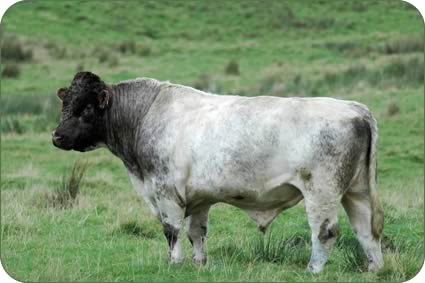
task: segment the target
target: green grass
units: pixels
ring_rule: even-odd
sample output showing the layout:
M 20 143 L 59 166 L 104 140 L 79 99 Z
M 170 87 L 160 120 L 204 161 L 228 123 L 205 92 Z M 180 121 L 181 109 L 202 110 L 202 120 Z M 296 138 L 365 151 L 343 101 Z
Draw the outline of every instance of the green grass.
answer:
M 20 281 L 367 281 L 404 281 L 414 276 L 421 268 L 424 258 L 424 153 L 423 22 L 415 9 L 400 1 L 268 1 L 266 6 L 263 1 L 116 1 L 25 1 L 10 8 L 2 20 L 2 44 L 23 47 L 21 54 L 32 54 L 31 58 L 19 61 L 16 56 L 1 58 L 8 64 L 18 65 L 19 77 L 1 77 L 1 261 L 8 273 Z M 351 231 L 344 212 L 340 211 L 342 233 L 323 273 L 314 276 L 304 271 L 311 251 L 309 229 L 302 203 L 279 216 L 264 237 L 252 222 L 241 210 L 224 204 L 215 205 L 211 210 L 207 248 L 209 260 L 205 267 L 192 265 L 189 240 L 184 241 L 186 260 L 180 265 L 167 264 L 167 245 L 160 225 L 131 186 L 122 163 L 104 149 L 84 154 L 60 151 L 52 146 L 50 133 L 57 123 L 60 105 L 54 95 L 58 88 L 68 85 L 77 69 L 91 70 L 110 82 L 142 76 L 191 85 L 225 94 L 291 96 L 328 96 L 355 100 L 367 104 L 376 116 L 379 124 L 379 191 L 385 210 L 384 248 L 385 268 L 377 274 L 366 273 L 366 259 Z M 62 184 L 62 176 L 68 174 L 76 160 L 89 162 L 76 202 L 64 209 L 49 205 L 50 197 Z M 237 62 L 238 72 L 227 73 L 227 67 Z M 389 108 L 397 106 L 399 111 L 390 116 Z

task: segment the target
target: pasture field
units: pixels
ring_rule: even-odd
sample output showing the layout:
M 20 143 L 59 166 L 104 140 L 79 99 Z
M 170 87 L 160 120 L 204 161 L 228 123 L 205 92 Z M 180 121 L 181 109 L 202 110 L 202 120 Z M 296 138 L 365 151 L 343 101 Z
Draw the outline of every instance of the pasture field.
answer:
M 28 1 L 17 4 L 7 11 L 1 24 L 1 264 L 11 276 L 21 281 L 328 281 L 407 281 L 421 269 L 424 259 L 424 22 L 416 9 L 401 1 L 95 1 Z M 386 216 L 383 240 L 385 267 L 377 273 L 368 273 L 366 258 L 353 235 L 342 207 L 340 211 L 341 234 L 322 274 L 313 275 L 304 271 L 310 256 L 310 234 L 303 203 L 282 213 L 273 223 L 264 237 L 242 210 L 223 204 L 215 205 L 210 212 L 209 235 L 207 243 L 208 263 L 201 267 L 192 264 L 190 242 L 184 239 L 185 261 L 178 265 L 167 264 L 167 244 L 159 222 L 150 215 L 147 207 L 132 188 L 122 162 L 103 149 L 83 154 L 60 151 L 51 144 L 51 133 L 59 119 L 60 105 L 55 95 L 57 89 L 67 85 L 78 70 L 90 70 L 111 82 L 143 76 L 189 85 L 211 92 L 226 94 L 288 96 L 327 96 L 358 101 L 367 104 L 377 118 L 379 127 L 378 170 L 378 188 Z M 76 160 L 88 163 L 77 198 L 58 201 L 57 194 Z

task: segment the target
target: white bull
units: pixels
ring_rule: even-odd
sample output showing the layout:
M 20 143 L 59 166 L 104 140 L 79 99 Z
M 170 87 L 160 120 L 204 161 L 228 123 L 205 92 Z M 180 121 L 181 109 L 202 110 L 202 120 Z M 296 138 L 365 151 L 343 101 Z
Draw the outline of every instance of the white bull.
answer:
M 339 230 L 337 212 L 340 202 L 344 206 L 354 231 L 366 253 L 371 271 L 377 271 L 383 264 L 380 242 L 383 223 L 383 214 L 379 204 L 375 187 L 377 130 L 376 121 L 366 107 L 359 103 L 327 98 L 292 98 L 224 96 L 209 94 L 189 87 L 143 78 L 110 85 L 104 83 L 94 74 L 76 76 L 66 94 L 70 97 L 87 97 L 96 94 L 95 109 L 100 108 L 95 117 L 103 123 L 98 129 L 102 134 L 90 144 L 80 145 L 70 142 L 68 148 L 64 145 L 66 137 L 55 139 L 65 126 L 59 125 L 54 137 L 55 145 L 68 149 L 87 150 L 103 144 L 122 160 L 127 168 L 134 187 L 142 196 L 163 225 L 165 235 L 168 241 L 171 262 L 180 262 L 182 258 L 180 235 L 187 217 L 188 219 L 188 235 L 193 247 L 193 261 L 203 264 L 206 260 L 204 243 L 207 233 L 208 210 L 216 202 L 223 202 L 242 208 L 256 223 L 263 232 L 280 212 L 295 205 L 304 198 L 311 232 L 312 254 L 307 269 L 312 272 L 322 271 Z

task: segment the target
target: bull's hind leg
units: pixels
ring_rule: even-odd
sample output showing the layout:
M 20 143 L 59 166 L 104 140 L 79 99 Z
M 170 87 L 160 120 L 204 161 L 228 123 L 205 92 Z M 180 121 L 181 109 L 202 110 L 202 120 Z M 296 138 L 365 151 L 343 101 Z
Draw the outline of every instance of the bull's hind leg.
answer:
M 194 263 L 201 264 L 205 264 L 207 260 L 207 257 L 204 250 L 204 245 L 207 235 L 208 214 L 210 206 L 205 208 L 195 214 L 191 215 L 188 220 L 188 228 L 187 233 L 189 240 L 192 244 L 193 248 L 192 258 Z
M 371 201 L 368 193 L 362 192 L 356 192 L 348 191 L 343 198 L 342 203 L 348 215 L 353 231 L 363 248 L 368 258 L 368 267 L 369 271 L 378 271 L 383 265 L 383 258 L 381 248 L 381 239 L 380 241 L 381 228 L 377 229 L 373 227 Z
M 340 198 L 335 195 L 323 193 L 319 191 L 313 194 L 308 194 L 305 198 L 305 202 L 309 224 L 311 229 L 312 253 L 307 269 L 309 271 L 315 273 L 321 272 L 327 260 L 332 247 L 339 233 L 339 227 L 337 215 L 337 211 L 340 203 Z

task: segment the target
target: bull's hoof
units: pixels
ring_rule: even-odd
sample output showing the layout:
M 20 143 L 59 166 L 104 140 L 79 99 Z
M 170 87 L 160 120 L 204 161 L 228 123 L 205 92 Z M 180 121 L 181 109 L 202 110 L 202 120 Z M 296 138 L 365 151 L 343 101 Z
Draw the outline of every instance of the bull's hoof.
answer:
M 371 272 L 377 272 L 383 267 L 383 263 L 380 263 L 372 262 L 370 263 L 369 263 L 368 267 L 368 271 Z
M 193 256 L 192 259 L 193 263 L 199 265 L 205 265 L 207 262 L 207 257 L 205 256 Z
M 170 258 L 169 261 L 170 264 L 181 264 L 183 262 L 183 258 Z
M 317 264 L 312 264 L 310 263 L 307 267 L 306 271 L 314 274 L 320 273 L 323 269 L 323 266 L 315 265 Z
M 173 254 L 169 256 L 168 261 L 171 264 L 179 264 L 183 262 L 184 258 L 180 254 L 176 255 L 173 255 Z

